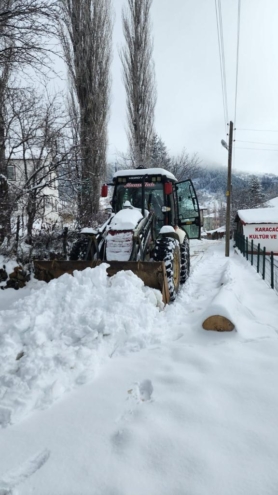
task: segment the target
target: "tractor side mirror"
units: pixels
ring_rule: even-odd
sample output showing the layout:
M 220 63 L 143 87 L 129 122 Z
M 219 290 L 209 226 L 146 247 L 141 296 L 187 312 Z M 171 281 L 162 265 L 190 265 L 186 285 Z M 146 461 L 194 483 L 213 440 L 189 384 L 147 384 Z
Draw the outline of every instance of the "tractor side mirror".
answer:
M 166 195 L 168 195 L 172 193 L 173 191 L 173 187 L 171 182 L 165 182 L 164 185 L 164 191 Z
M 106 198 L 108 195 L 108 188 L 107 184 L 103 184 L 101 190 L 101 196 L 102 198 Z

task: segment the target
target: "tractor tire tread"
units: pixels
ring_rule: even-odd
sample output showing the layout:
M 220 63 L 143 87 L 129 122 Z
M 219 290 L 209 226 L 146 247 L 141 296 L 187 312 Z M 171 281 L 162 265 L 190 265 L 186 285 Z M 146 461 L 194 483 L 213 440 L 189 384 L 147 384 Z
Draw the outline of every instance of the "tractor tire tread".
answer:
M 170 301 L 174 301 L 177 295 L 179 287 L 174 285 L 174 266 L 173 266 L 175 251 L 178 249 L 180 257 L 180 245 L 178 240 L 168 237 L 162 237 L 157 239 L 154 252 L 154 261 L 164 261 L 165 265 L 169 291 Z
M 181 267 L 180 280 L 180 284 L 184 284 L 187 280 L 190 274 L 190 250 L 189 239 L 187 235 L 186 234 L 184 240 L 180 246 L 181 258 Z

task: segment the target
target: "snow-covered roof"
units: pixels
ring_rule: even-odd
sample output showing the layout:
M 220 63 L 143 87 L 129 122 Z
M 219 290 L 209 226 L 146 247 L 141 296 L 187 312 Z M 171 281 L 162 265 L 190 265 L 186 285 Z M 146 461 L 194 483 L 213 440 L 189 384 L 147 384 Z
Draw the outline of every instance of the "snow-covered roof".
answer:
M 251 224 L 274 223 L 278 223 L 278 207 L 274 207 L 270 208 L 262 208 L 254 209 L 238 210 L 238 215 L 241 221 L 242 221 L 246 224 Z
M 129 176 L 140 176 L 140 177 L 144 175 L 163 175 L 172 180 L 177 182 L 176 178 L 173 174 L 168 171 L 161 168 L 149 168 L 147 169 L 135 169 L 121 170 L 116 172 L 113 176 L 113 178 Z
M 204 219 L 207 218 L 214 218 L 215 217 L 215 213 L 211 213 L 211 214 L 204 215 L 203 217 Z
M 213 230 L 207 231 L 206 230 L 206 234 L 212 234 L 217 232 L 220 233 L 224 232 L 225 234 L 226 230 L 226 227 L 224 226 L 222 226 L 218 228 Z

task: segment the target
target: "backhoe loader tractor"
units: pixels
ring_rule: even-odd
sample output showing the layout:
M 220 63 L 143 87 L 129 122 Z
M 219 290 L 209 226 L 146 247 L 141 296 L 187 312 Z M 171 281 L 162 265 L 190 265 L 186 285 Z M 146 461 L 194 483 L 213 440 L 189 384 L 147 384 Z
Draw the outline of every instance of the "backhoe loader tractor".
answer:
M 197 198 L 193 184 L 190 179 L 178 182 L 172 173 L 160 168 L 123 170 L 114 173 L 113 180 L 114 189 L 111 203 L 112 207 L 112 212 L 108 220 L 97 229 L 88 228 L 81 231 L 81 237 L 72 247 L 69 261 L 35 261 L 35 269 L 39 278 L 49 280 L 66 272 L 71 274 L 74 269 L 83 269 L 89 266 L 93 267 L 105 261 L 109 264 L 108 275 L 112 275 L 121 270 L 131 270 L 143 280 L 146 285 L 161 290 L 165 304 L 175 299 L 180 285 L 186 282 L 189 275 L 190 267 L 189 239 L 200 238 L 200 213 Z M 108 185 L 103 185 L 101 197 L 108 197 Z

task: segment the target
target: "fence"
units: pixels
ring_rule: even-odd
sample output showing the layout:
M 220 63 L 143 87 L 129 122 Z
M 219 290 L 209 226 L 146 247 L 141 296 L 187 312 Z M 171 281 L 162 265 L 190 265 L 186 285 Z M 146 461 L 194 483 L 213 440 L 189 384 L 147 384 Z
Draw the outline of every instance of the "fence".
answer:
M 241 234 L 237 233 L 235 235 L 235 241 L 236 245 L 243 255 L 251 264 L 255 268 L 257 272 L 261 274 L 264 281 L 278 294 L 278 258 L 273 255 L 272 251 L 270 255 L 266 255 L 266 248 L 260 245 L 261 244 L 255 245 L 253 240 L 249 241 L 248 238 Z

